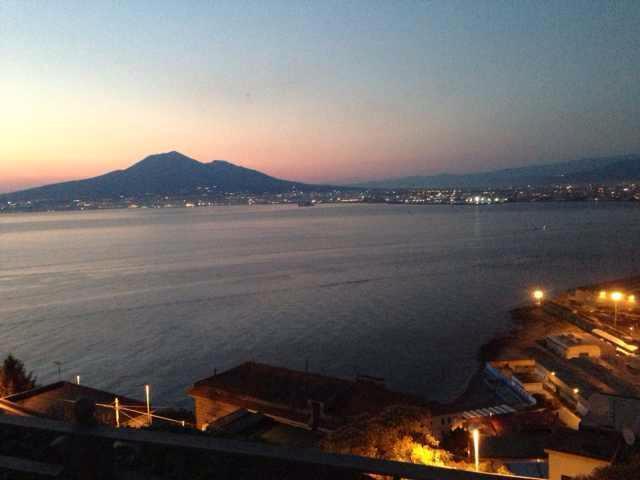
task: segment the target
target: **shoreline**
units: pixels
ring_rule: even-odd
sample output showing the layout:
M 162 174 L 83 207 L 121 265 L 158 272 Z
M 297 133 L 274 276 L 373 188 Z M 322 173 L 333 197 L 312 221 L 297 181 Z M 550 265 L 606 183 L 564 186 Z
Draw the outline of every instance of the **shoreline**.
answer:
M 486 363 L 506 354 L 511 350 L 517 353 L 520 343 L 523 339 L 521 333 L 525 331 L 525 327 L 537 330 L 542 329 L 547 330 L 570 324 L 564 320 L 552 317 L 540 307 L 533 305 L 521 305 L 509 311 L 510 319 L 508 330 L 495 336 L 480 346 L 476 355 L 479 365 L 475 372 L 471 375 L 463 392 L 450 402 L 437 404 L 442 407 L 452 407 L 472 403 L 474 398 L 477 394 L 479 387 L 484 384 L 483 373 Z M 632 275 L 626 277 L 603 281 L 592 284 L 576 286 L 558 293 L 555 297 L 565 295 L 570 291 L 580 289 L 596 290 L 601 289 L 608 289 L 629 283 L 640 282 L 640 275 Z

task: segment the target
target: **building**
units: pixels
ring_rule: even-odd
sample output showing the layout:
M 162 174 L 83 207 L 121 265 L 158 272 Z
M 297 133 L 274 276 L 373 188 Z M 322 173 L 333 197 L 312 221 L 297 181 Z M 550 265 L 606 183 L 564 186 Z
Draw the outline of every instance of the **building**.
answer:
M 545 344 L 548 348 L 559 356 L 565 359 L 569 359 L 585 357 L 599 358 L 601 355 L 601 349 L 596 340 L 592 335 L 575 333 L 566 333 L 561 335 L 547 336 L 545 339 Z
M 581 430 L 561 429 L 555 432 L 545 449 L 548 456 L 549 474 L 549 480 L 569 480 L 577 477 L 590 475 L 596 469 L 610 465 L 613 461 L 622 444 L 620 436 L 614 432 L 608 432 L 596 430 Z
M 74 406 L 78 400 L 85 399 L 96 405 L 94 416 L 99 423 L 109 425 L 116 425 L 114 401 L 117 396 L 121 407 L 120 414 L 120 424 L 135 427 L 145 426 L 147 422 L 146 406 L 143 402 L 108 392 L 69 382 L 61 381 L 5 397 L 0 408 L 7 413 L 24 416 L 40 416 L 57 420 L 74 421 Z
M 215 421 L 208 426 L 207 431 L 219 437 L 267 443 L 292 447 L 309 448 L 317 447 L 320 441 L 324 436 L 321 432 L 290 425 L 263 414 L 249 411 L 245 409 L 240 409 Z
M 475 408 L 469 408 L 465 410 L 456 409 L 447 405 L 440 407 L 437 406 L 431 409 L 431 432 L 436 439 L 441 440 L 451 431 L 458 428 L 467 429 L 470 422 L 480 422 L 482 419 L 511 414 L 517 410 L 507 404 L 501 404 L 499 405 L 482 405 Z
M 482 459 L 490 461 L 495 465 L 502 465 L 515 475 L 547 479 L 548 475 L 547 455 L 544 448 L 550 434 L 546 432 L 526 432 L 524 433 L 513 433 L 497 436 L 483 436 L 479 446 L 479 454 Z
M 632 430 L 636 435 L 640 433 L 640 398 L 596 392 L 589 397 L 589 412 L 583 421 L 586 425 L 614 430 L 621 433 L 626 428 Z
M 197 382 L 186 392 L 194 399 L 197 428 L 204 429 L 218 419 L 241 409 L 262 413 L 295 426 L 302 426 L 312 429 L 334 430 L 348 423 L 352 418 L 364 414 L 375 414 L 392 405 L 420 405 L 424 403 L 415 397 L 391 391 L 385 388 L 381 379 L 363 376 L 351 380 L 298 371 L 254 362 L 246 362 L 234 368 Z

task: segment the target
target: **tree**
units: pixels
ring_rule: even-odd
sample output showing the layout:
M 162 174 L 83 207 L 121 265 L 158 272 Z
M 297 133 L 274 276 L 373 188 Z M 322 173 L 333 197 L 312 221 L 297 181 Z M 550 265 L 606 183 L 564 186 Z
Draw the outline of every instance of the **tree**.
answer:
M 452 453 L 444 449 L 434 437 L 431 430 L 431 417 L 428 411 L 419 407 L 399 405 L 387 408 L 378 415 L 371 417 L 365 416 L 334 432 L 322 441 L 320 446 L 325 450 L 337 453 L 354 455 L 419 464 L 468 470 L 474 470 L 473 462 L 455 459 Z M 484 460 L 480 465 L 480 471 L 508 474 L 508 469 Z M 460 441 L 462 433 L 458 434 Z
M 621 462 L 597 469 L 590 475 L 586 476 L 576 477 L 580 480 L 627 480 L 636 478 L 640 478 L 640 452 L 637 452 Z
M 396 406 L 388 408 L 376 416 L 362 419 L 351 424 L 335 432 L 323 441 L 322 447 L 326 450 L 346 454 L 351 454 L 383 459 L 443 466 L 450 462 L 452 456 L 447 452 L 439 448 L 437 440 L 433 437 L 430 427 L 430 414 L 422 408 L 409 406 Z
M 23 363 L 10 353 L 4 360 L 0 370 L 0 397 L 6 396 L 25 391 L 34 388 L 36 384 L 36 380 L 32 372 L 27 373 Z

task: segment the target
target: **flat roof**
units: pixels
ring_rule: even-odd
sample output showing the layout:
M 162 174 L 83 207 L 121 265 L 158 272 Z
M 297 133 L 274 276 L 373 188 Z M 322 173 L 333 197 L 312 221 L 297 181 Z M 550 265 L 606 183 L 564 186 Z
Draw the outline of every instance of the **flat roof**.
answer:
M 568 332 L 555 335 L 550 335 L 545 338 L 549 339 L 560 344 L 566 348 L 574 346 L 599 346 L 598 341 L 594 336 L 589 334 L 577 332 Z
M 552 433 L 542 432 L 523 432 L 521 433 L 514 433 L 498 436 L 492 436 L 484 437 L 480 444 L 480 454 L 483 458 L 506 459 L 541 459 L 546 457 L 545 446 L 549 441 Z
M 378 411 L 387 406 L 399 404 L 420 405 L 426 406 L 426 402 L 414 396 L 392 391 L 373 381 L 361 380 L 350 380 L 313 373 L 298 371 L 255 362 L 245 362 L 234 368 L 197 382 L 187 391 L 190 396 L 210 398 L 219 391 L 240 397 L 250 397 L 256 400 L 290 408 L 307 409 L 309 400 L 323 402 L 325 412 L 348 416 L 365 412 Z
M 622 444 L 622 438 L 619 433 L 609 431 L 585 429 L 576 431 L 568 428 L 560 428 L 555 432 L 544 449 L 548 450 L 572 454 L 607 461 L 612 461 Z

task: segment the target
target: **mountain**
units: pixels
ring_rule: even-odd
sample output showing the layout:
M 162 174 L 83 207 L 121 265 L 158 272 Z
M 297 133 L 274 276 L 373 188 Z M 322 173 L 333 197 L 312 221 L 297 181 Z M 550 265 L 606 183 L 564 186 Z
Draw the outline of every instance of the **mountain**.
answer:
M 318 186 L 278 179 L 257 171 L 234 165 L 226 161 L 218 160 L 208 163 L 199 162 L 178 152 L 173 151 L 168 153 L 150 155 L 127 169 L 114 171 L 97 177 L 48 185 L 7 194 L 0 196 L 0 201 L 62 201 L 104 199 L 123 197 L 137 197 L 145 195 L 176 195 L 196 193 L 199 188 L 209 187 L 209 191 L 224 193 L 238 192 L 255 193 L 277 193 L 289 191 L 294 189 L 303 191 L 316 190 L 326 190 L 331 187 Z
M 629 181 L 640 181 L 640 155 L 628 155 L 624 156 L 582 159 L 567 162 L 506 169 L 484 172 L 458 175 L 450 174 L 443 174 L 431 176 L 412 176 L 364 183 L 359 186 L 370 188 L 491 188 L 521 187 L 529 185 L 542 186 L 555 184 L 614 183 Z

